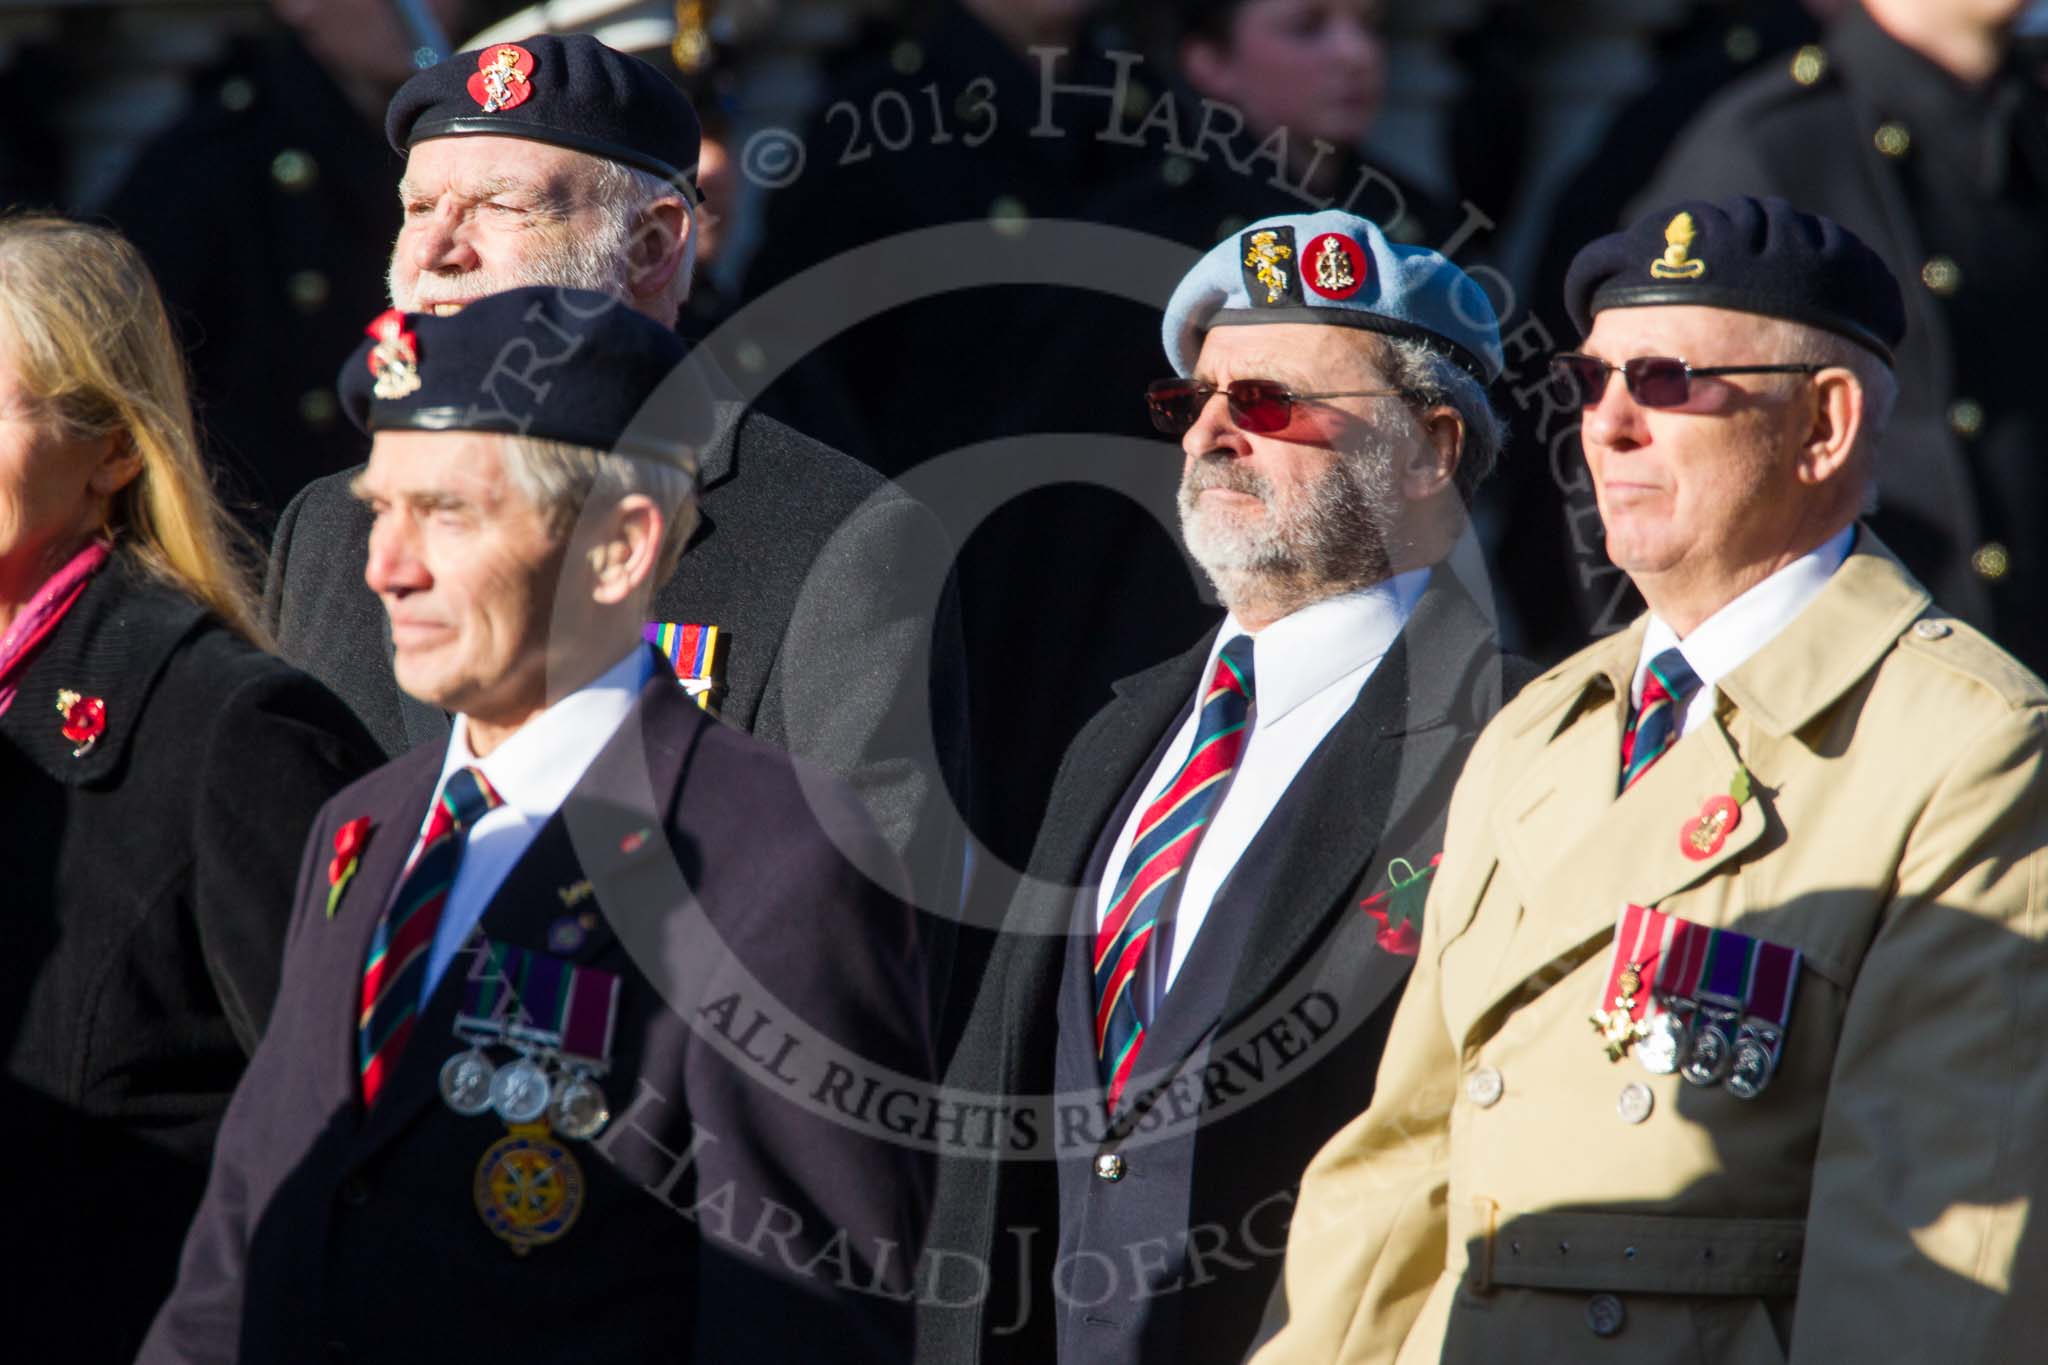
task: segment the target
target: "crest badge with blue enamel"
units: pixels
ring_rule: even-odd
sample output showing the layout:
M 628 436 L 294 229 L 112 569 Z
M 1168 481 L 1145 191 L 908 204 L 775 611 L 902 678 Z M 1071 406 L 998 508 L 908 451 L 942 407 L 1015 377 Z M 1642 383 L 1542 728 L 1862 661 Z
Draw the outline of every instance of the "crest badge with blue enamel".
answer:
M 1240 237 L 1243 280 L 1249 302 L 1253 308 L 1297 305 L 1303 302 L 1294 231 L 1290 226 L 1280 226 L 1247 232 Z

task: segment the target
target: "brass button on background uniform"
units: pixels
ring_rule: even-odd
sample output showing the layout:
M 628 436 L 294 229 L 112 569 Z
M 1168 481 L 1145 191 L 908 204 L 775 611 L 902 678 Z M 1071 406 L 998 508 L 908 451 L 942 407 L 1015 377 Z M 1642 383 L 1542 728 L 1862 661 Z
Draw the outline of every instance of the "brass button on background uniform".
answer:
M 2011 568 L 2009 550 L 2001 543 L 1994 541 L 1981 546 L 1972 554 L 1971 565 L 1977 575 L 1987 581 L 1995 582 L 2005 577 Z
M 326 303 L 330 294 L 330 282 L 327 276 L 319 270 L 308 269 L 294 272 L 287 280 L 286 291 L 291 302 L 300 312 L 309 314 L 319 311 Z
M 1910 150 L 1911 136 L 1905 125 L 1896 121 L 1886 121 L 1875 130 L 1873 139 L 1876 149 L 1884 156 L 1895 159 L 1902 157 Z
M 1790 68 L 1793 79 L 1801 85 L 1808 86 L 1815 84 L 1826 71 L 1827 61 L 1825 50 L 1817 44 L 1810 44 L 1800 48 L 1794 56 Z
M 238 113 L 247 111 L 255 101 L 256 91 L 252 82 L 242 77 L 233 77 L 223 82 L 218 92 L 218 98 L 221 105 L 230 112 Z
M 1595 1335 L 1604 1338 L 1612 1337 L 1620 1332 L 1626 1321 L 1626 1311 L 1620 1299 L 1612 1293 L 1599 1293 L 1589 1299 L 1586 1309 L 1586 1322 Z
M 274 181 L 280 188 L 288 192 L 297 193 L 310 189 L 318 181 L 318 165 L 309 154 L 301 150 L 288 148 L 276 155 L 271 164 L 271 174 Z
M 1622 1089 L 1617 1100 L 1617 1112 L 1623 1121 L 1632 1125 L 1639 1125 L 1648 1119 L 1654 1107 L 1654 1094 L 1646 1084 L 1633 1081 Z
M 1504 1092 L 1504 1079 L 1498 1070 L 1489 1066 L 1477 1069 L 1468 1077 L 1466 1088 L 1468 1098 L 1480 1108 L 1490 1108 L 1500 1100 Z
M 1729 60 L 1737 64 L 1745 64 L 1755 59 L 1761 48 L 1760 38 L 1755 28 L 1746 24 L 1738 24 L 1731 27 L 1724 36 L 1724 51 Z
M 301 418 L 308 426 L 319 429 L 329 426 L 338 414 L 338 403 L 333 393 L 327 388 L 308 390 L 299 400 L 299 411 Z
M 1094 1163 L 1094 1174 L 1103 1181 L 1113 1183 L 1121 1180 L 1127 1172 L 1127 1164 L 1122 1154 L 1112 1153 L 1105 1153 L 1097 1156 Z
M 1979 433 L 1985 420 L 1985 413 L 1981 404 L 1969 398 L 1960 398 L 1951 404 L 1947 411 L 1947 420 L 1954 434 L 1965 437 L 1973 437 Z
M 991 206 L 988 216 L 993 227 L 1000 235 L 1013 238 L 1023 236 L 1029 229 L 1030 217 L 1026 204 L 1017 196 L 1004 195 L 997 198 Z
M 1929 291 L 1939 297 L 1948 297 L 1954 294 L 1960 286 L 1962 274 L 1958 265 L 1950 256 L 1938 255 L 1929 259 L 1922 267 L 1921 280 Z

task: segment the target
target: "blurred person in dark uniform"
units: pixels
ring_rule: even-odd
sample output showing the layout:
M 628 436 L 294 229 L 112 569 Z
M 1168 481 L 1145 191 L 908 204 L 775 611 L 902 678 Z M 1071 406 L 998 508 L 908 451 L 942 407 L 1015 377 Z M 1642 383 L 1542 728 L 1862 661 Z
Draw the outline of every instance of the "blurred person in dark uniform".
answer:
M 281 29 L 234 39 L 221 62 L 197 77 L 188 111 L 144 149 L 105 213 L 139 246 L 159 279 L 191 365 L 203 445 L 236 515 L 261 534 L 304 483 L 359 461 L 360 440 L 338 413 L 331 389 L 333 365 L 360 340 L 360 319 L 376 312 L 384 296 L 383 263 L 401 222 L 392 184 L 395 161 L 377 132 L 387 100 L 414 70 L 413 45 L 390 0 L 272 0 Z M 431 13 L 452 31 L 482 19 L 492 0 L 427 0 Z
M 805 129 L 800 174 L 767 195 L 761 245 L 748 268 L 744 294 L 755 299 L 812 266 L 903 233 L 950 223 L 981 224 L 992 248 L 1021 237 L 1031 219 L 1076 217 L 1092 189 L 1107 182 L 1122 150 L 1093 138 L 1094 127 L 1037 135 L 1047 69 L 1030 48 L 1063 50 L 1050 69 L 1057 82 L 1112 87 L 1116 74 L 1104 51 L 1115 42 L 1087 25 L 1096 0 L 945 0 L 930 25 L 898 43 L 885 60 L 857 64 L 828 92 L 824 108 Z M 994 435 L 988 394 L 990 376 L 1009 372 L 1027 356 L 1009 326 L 987 326 L 1031 307 L 1034 289 L 1016 285 L 921 297 L 844 331 L 821 349 L 855 404 L 862 435 L 852 451 L 892 477 L 930 457 Z M 906 278 L 902 292 L 915 298 L 918 282 Z
M 2036 76 L 2015 59 L 2010 38 L 2021 0 L 1864 0 L 1833 25 L 1823 42 L 1742 83 L 1704 110 L 1645 194 L 1647 200 L 1778 193 L 1844 224 L 1870 242 L 1906 286 L 1909 327 L 1897 360 L 1901 394 L 1877 467 L 1879 508 L 1871 523 L 1937 597 L 2037 670 L 2048 667 L 2048 619 L 2038 606 L 2048 588 L 2048 477 L 2039 455 L 2048 442 L 2048 388 L 2039 381 L 2028 324 L 2048 311 L 2048 105 Z
M 1526 299 L 1556 345 L 1566 344 L 1574 329 L 1561 304 L 1567 267 L 1583 244 L 1612 230 L 1698 112 L 1713 96 L 1740 78 L 1789 60 L 1793 51 L 1819 37 L 1821 25 L 1854 0 L 1717 0 L 1697 7 L 1682 27 L 1659 43 L 1663 55 L 1641 93 L 1617 109 L 1592 153 L 1554 201 L 1544 246 Z M 1551 467 L 1541 407 L 1532 407 L 1511 429 L 1511 449 L 1496 480 L 1481 494 L 1499 534 L 1495 560 L 1511 629 L 1531 654 L 1551 661 L 1579 648 L 1605 608 L 1576 573 L 1577 560 L 1605 564 L 1596 534 L 1581 551 L 1566 518 L 1565 495 Z M 1582 484 L 1585 476 L 1574 444 L 1563 476 Z M 1581 489 L 1580 504 L 1591 506 L 1590 486 Z M 1604 579 L 1610 593 L 1621 577 L 1611 573 Z M 1616 626 L 1633 614 L 1632 610 L 1611 616 Z M 1579 527 L 1581 537 L 1595 528 L 1589 522 Z
M 271 1015 L 300 853 L 317 809 L 381 757 L 341 701 L 266 651 L 232 524 L 211 493 L 197 448 L 178 348 L 147 269 L 131 246 L 104 229 L 49 217 L 0 218 L 0 887 L 8 924 L 0 964 L 0 1163 L 14 1178 L 5 1356 L 16 1361 L 128 1361 L 171 1280 L 229 1096 Z

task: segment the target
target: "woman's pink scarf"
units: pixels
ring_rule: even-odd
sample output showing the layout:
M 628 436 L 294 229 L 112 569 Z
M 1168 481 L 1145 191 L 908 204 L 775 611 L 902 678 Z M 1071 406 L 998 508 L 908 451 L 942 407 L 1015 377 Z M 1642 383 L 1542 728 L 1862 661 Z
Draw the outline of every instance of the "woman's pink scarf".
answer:
M 82 592 L 90 578 L 109 558 L 109 548 L 105 541 L 95 540 L 82 549 L 41 587 L 0 637 L 0 715 L 5 715 L 15 699 L 20 674 L 38 646 L 51 633 Z

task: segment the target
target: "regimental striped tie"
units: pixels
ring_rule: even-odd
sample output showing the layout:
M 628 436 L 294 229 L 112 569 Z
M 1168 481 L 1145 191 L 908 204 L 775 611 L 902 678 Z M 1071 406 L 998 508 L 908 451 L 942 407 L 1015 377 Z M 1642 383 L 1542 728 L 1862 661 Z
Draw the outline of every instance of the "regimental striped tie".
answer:
M 1620 790 L 1626 791 L 1655 763 L 1679 736 L 1686 708 L 1703 683 L 1675 646 L 1653 657 L 1646 670 L 1641 703 L 1622 740 Z
M 1094 965 L 1097 1053 L 1109 1111 L 1113 1114 L 1138 1057 L 1150 1019 L 1151 1002 L 1137 979 L 1153 942 L 1161 911 L 1169 905 L 1235 769 L 1248 736 L 1248 713 L 1253 697 L 1253 641 L 1239 634 L 1225 644 L 1202 704 L 1192 751 L 1167 786 L 1143 814 L 1096 939 Z
M 374 935 L 364 969 L 360 994 L 359 1063 L 364 1107 L 370 1108 L 393 1071 L 414 1027 L 430 947 L 465 845 L 467 832 L 477 819 L 503 802 L 478 769 L 467 766 L 450 775 L 432 810 L 419 846 L 391 904 Z

